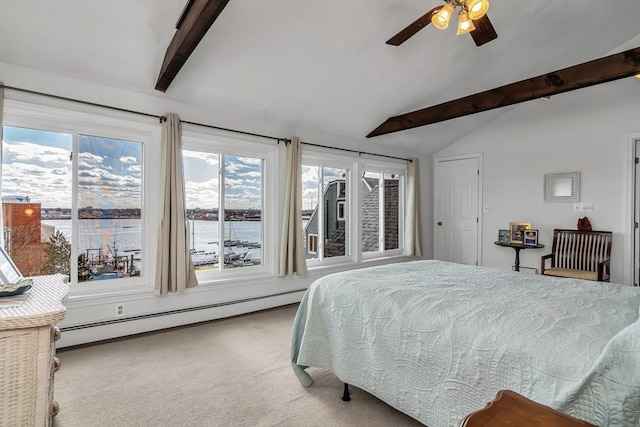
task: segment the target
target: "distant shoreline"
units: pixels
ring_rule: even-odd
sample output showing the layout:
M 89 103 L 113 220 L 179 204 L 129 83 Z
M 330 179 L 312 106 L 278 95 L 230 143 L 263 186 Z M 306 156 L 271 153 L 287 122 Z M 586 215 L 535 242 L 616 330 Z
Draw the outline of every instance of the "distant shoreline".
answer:
M 88 206 L 78 210 L 78 219 L 98 220 L 103 219 L 109 220 L 126 219 L 135 219 L 139 220 L 143 217 L 140 209 L 99 209 Z M 235 222 L 244 221 L 249 221 L 258 222 L 262 221 L 262 212 L 258 209 L 225 209 L 225 221 L 231 221 Z M 188 220 L 215 221 L 219 221 L 218 209 L 187 209 L 186 215 Z M 71 220 L 71 209 L 67 208 L 42 208 L 41 213 L 41 220 Z

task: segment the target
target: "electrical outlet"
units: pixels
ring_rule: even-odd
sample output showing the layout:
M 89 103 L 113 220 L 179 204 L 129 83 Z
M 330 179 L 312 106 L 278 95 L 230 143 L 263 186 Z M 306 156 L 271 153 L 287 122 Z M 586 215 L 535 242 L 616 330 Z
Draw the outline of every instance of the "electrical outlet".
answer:
M 582 203 L 582 212 L 591 212 L 593 211 L 593 207 L 592 203 Z
M 125 309 L 124 304 L 120 303 L 119 303 L 115 305 L 115 309 L 116 307 L 115 316 L 118 317 L 124 316 L 125 312 Z
M 574 212 L 581 212 L 582 210 L 582 205 L 579 203 L 574 203 L 574 204 L 573 208 Z

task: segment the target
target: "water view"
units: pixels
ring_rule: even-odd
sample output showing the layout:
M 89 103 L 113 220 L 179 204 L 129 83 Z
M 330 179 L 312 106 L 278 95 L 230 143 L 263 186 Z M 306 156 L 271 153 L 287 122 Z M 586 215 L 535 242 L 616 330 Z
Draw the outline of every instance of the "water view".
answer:
M 78 255 L 86 254 L 90 265 L 98 265 L 100 257 L 118 259 L 131 265 L 122 266 L 125 271 L 141 270 L 141 219 L 83 219 L 78 221 L 78 236 L 76 244 L 78 248 Z M 225 225 L 224 252 L 225 267 L 236 267 L 261 264 L 261 256 L 262 230 L 260 221 L 227 221 Z M 190 220 L 189 224 L 190 234 L 190 247 L 193 262 L 197 269 L 210 269 L 218 267 L 220 252 L 220 240 L 218 234 L 218 221 L 200 220 Z M 71 241 L 71 220 L 56 220 L 48 219 L 42 221 L 43 226 L 48 225 L 53 227 Z M 109 276 L 101 277 L 95 269 L 93 279 L 110 278 Z

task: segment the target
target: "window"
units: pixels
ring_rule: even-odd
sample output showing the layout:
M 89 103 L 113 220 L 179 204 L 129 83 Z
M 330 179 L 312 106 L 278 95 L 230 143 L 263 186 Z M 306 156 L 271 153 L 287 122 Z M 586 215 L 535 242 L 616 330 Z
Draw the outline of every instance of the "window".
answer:
M 397 173 L 373 172 L 364 170 L 362 184 L 361 222 L 362 238 L 362 253 L 373 252 L 382 252 L 400 249 L 400 208 L 402 204 L 400 178 Z
M 150 135 L 131 129 L 113 129 L 105 125 L 87 124 L 94 116 L 85 116 L 81 126 L 67 116 L 59 117 L 54 109 L 46 110 L 41 107 L 35 109 L 37 113 L 26 119 L 10 112 L 4 123 L 23 122 L 15 126 L 10 124 L 3 126 L 2 158 L 2 196 L 4 245 L 24 276 L 59 273 L 69 276 L 72 284 L 82 283 L 88 286 L 119 281 L 109 279 L 132 279 L 145 273 L 145 239 L 143 215 L 143 145 Z M 56 128 L 62 123 L 68 129 L 64 131 L 56 130 L 48 119 L 56 117 Z M 104 122 L 103 118 L 96 118 L 96 122 Z
M 308 252 L 312 254 L 316 254 L 318 250 L 318 235 L 316 234 L 309 234 L 308 237 Z
M 340 221 L 344 221 L 345 219 L 345 202 L 343 201 L 338 201 L 337 204 L 337 220 Z
M 307 248 L 306 259 L 323 259 L 349 256 L 349 223 L 347 213 L 347 206 L 344 201 L 348 198 L 348 182 L 349 170 L 345 168 L 303 164 L 302 170 L 303 180 L 303 230 L 306 241 L 310 243 L 310 235 L 317 236 L 318 245 L 314 247 L 309 244 Z
M 229 142 L 213 135 L 192 134 L 184 137 L 183 152 L 187 214 L 190 230 L 190 248 L 195 268 L 200 280 L 214 280 L 222 274 L 238 274 L 242 271 L 265 269 L 265 241 L 269 233 L 264 232 L 267 214 L 265 199 L 266 166 L 273 146 L 266 148 L 259 144 Z M 228 147 L 234 147 L 238 152 L 230 153 Z
M 63 274 L 70 274 L 72 195 L 72 167 L 71 156 L 73 139 L 72 134 L 8 126 L 3 126 L 2 159 L 2 202 L 4 241 L 5 247 L 23 276 L 37 275 L 49 272 L 51 267 Z M 48 251 L 49 243 L 55 244 Z
M 306 149 L 303 153 L 302 179 L 303 205 L 303 226 L 307 261 L 309 266 L 320 263 L 357 262 L 364 258 L 369 259 L 382 256 L 401 255 L 403 243 L 403 230 L 404 178 L 406 174 L 406 166 L 397 162 L 359 159 Z M 361 178 L 355 180 L 355 175 Z
M 142 234 L 141 230 L 142 196 L 141 176 L 142 172 L 142 142 L 86 135 L 78 135 L 78 189 L 77 193 L 78 207 L 77 235 L 78 267 L 78 280 L 101 280 L 141 275 L 141 261 Z

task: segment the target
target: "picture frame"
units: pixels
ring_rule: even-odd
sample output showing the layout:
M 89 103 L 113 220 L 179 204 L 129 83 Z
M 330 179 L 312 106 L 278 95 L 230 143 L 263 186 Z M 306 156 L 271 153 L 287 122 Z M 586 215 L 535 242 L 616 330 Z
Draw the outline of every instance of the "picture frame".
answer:
M 503 244 L 509 244 L 510 242 L 510 230 L 506 229 L 499 229 L 498 238 L 498 243 Z
M 21 273 L 9 255 L 3 247 L 0 247 L 0 285 L 15 284 L 19 282 L 24 279 Z
M 527 222 L 510 222 L 509 230 L 510 232 L 510 244 L 519 244 L 524 245 L 524 231 L 531 228 L 531 224 Z
M 537 246 L 538 244 L 538 230 L 536 229 L 528 229 L 524 231 L 524 237 L 523 244 L 526 246 Z

